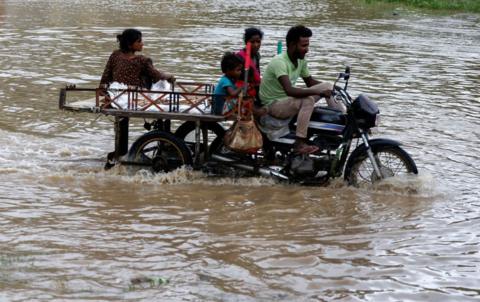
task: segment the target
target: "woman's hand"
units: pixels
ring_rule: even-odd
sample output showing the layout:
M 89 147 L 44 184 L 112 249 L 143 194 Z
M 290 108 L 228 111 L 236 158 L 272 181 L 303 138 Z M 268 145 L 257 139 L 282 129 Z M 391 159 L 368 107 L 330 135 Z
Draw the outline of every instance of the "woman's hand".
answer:
M 174 84 L 176 80 L 175 76 L 173 75 L 168 75 L 167 79 L 166 79 L 169 83 Z

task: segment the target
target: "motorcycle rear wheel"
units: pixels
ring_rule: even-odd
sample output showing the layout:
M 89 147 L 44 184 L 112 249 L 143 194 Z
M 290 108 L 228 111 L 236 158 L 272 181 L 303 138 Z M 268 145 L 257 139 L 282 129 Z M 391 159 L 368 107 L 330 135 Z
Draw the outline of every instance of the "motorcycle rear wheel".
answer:
M 379 145 L 372 148 L 373 153 L 382 174 L 384 178 L 387 178 L 397 176 L 405 176 L 411 174 L 418 174 L 418 171 L 414 161 L 408 153 L 398 146 L 392 145 Z M 374 184 L 381 180 L 375 172 L 372 164 L 366 152 L 366 151 L 357 155 L 346 164 L 345 171 L 345 180 L 351 185 L 358 187 Z
M 201 134 L 200 153 L 203 153 L 205 149 L 203 142 L 203 132 L 207 130 L 207 134 L 209 142 L 209 146 L 210 150 L 215 150 L 219 148 L 219 144 L 223 138 L 225 131 L 223 127 L 219 124 L 214 122 L 206 122 L 201 124 Z M 196 127 L 195 122 L 187 121 L 180 126 L 175 132 L 175 136 L 183 140 L 191 152 L 193 157 L 195 157 L 195 131 Z

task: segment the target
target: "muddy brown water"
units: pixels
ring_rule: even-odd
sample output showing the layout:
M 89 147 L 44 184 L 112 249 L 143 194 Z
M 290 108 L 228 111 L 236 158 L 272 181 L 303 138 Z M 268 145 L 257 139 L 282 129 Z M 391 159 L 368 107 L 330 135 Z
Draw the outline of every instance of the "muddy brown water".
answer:
M 465 14 L 434 14 L 388 7 L 373 8 L 351 1 L 246 1 L 239 3 L 215 0 L 201 1 L 6 1 L 0 1 L 0 146 L 0 300 L 7 301 L 130 301 L 478 301 L 480 297 L 479 141 L 480 135 L 480 16 Z M 57 109 L 58 90 L 68 82 L 87 87 L 96 85 L 110 52 L 116 48 L 115 35 L 128 26 L 143 30 L 146 53 L 158 67 L 176 74 L 177 78 L 213 82 L 220 76 L 218 64 L 223 51 L 241 48 L 243 27 L 257 25 L 266 32 L 261 52 L 263 69 L 275 53 L 277 41 L 282 40 L 289 26 L 299 23 L 307 24 L 314 32 L 308 57 L 313 75 L 329 82 L 347 64 L 352 66 L 351 91 L 367 93 L 380 107 L 383 121 L 375 136 L 400 140 L 419 166 L 420 176 L 407 183 L 397 181 L 377 190 L 353 189 L 337 181 L 325 187 L 304 187 L 281 184 L 269 179 L 208 178 L 201 173 L 182 170 L 166 175 L 132 174 L 124 166 L 107 172 L 102 170 L 104 155 L 113 148 L 112 123 L 107 117 L 61 112 Z M 141 135 L 142 120 L 133 126 L 133 137 Z

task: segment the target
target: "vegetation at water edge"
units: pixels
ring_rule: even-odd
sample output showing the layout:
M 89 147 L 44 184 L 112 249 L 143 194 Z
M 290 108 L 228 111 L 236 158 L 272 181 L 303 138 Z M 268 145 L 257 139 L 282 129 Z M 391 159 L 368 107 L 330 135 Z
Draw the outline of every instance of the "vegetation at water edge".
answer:
M 383 2 L 392 3 L 397 3 L 405 5 L 414 7 L 430 9 L 447 10 L 454 10 L 466 12 L 480 13 L 480 0 L 366 0 L 367 3 Z

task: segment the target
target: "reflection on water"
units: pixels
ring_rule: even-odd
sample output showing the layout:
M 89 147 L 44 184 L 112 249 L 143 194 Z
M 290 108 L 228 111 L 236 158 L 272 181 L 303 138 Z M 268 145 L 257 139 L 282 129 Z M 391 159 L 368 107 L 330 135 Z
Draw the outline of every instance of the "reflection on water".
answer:
M 1 110 L 0 201 L 0 287 L 3 300 L 80 300 L 251 301 L 328 301 L 332 300 L 403 301 L 476 301 L 480 295 L 478 283 L 479 257 L 478 147 L 480 110 L 479 19 L 478 15 L 428 16 L 417 12 L 382 10 L 351 1 L 246 1 L 234 4 L 223 1 L 87 1 L 0 1 L 0 106 Z M 112 122 L 107 117 L 59 112 L 56 107 L 59 88 L 70 82 L 82 86 L 96 86 L 109 53 L 116 48 L 115 35 L 128 26 L 140 28 L 145 35 L 145 52 L 160 68 L 177 74 L 177 78 L 213 82 L 220 76 L 219 61 L 224 51 L 241 48 L 243 27 L 257 25 L 265 31 L 261 62 L 263 70 L 276 51 L 277 40 L 282 40 L 290 24 L 306 23 L 314 32 L 308 57 L 314 76 L 330 82 L 346 63 L 352 66 L 351 90 L 355 93 L 366 93 L 378 102 L 383 118 L 377 136 L 400 140 L 419 165 L 420 176 L 413 179 L 396 179 L 374 189 L 353 189 L 338 181 L 321 188 L 287 185 L 263 178 L 210 178 L 199 172 L 184 169 L 165 175 L 134 173 L 124 166 L 103 172 L 103 158 L 113 145 Z M 132 287 L 131 281 L 144 278 L 168 278 L 169 284 L 142 284 Z M 133 126 L 132 140 L 142 133 L 143 120 Z

